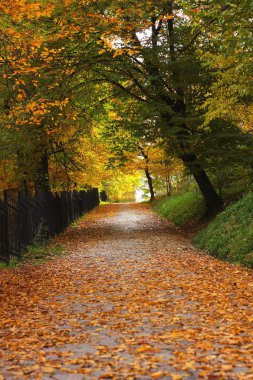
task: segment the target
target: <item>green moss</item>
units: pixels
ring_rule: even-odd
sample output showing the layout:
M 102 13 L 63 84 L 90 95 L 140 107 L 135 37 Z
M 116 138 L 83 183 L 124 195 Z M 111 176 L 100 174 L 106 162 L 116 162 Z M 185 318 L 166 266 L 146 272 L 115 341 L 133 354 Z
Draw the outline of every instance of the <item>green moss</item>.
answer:
M 205 211 L 205 206 L 204 201 L 202 197 L 198 192 L 194 191 L 186 192 L 168 197 L 163 197 L 153 203 L 153 209 L 159 214 L 171 221 L 177 226 L 183 226 L 187 223 L 194 218 L 199 218 L 204 215 Z
M 227 207 L 225 211 L 221 213 L 205 228 L 196 234 L 194 241 L 199 248 L 206 249 L 211 254 L 215 256 L 228 261 L 241 263 L 253 267 L 253 193 L 250 192 L 237 202 Z

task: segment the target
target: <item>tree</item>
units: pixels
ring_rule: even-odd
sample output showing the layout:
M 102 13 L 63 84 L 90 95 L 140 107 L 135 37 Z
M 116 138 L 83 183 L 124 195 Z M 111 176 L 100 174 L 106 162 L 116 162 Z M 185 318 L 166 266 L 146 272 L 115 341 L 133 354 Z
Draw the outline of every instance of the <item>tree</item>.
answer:
M 91 12 L 92 21 L 96 23 L 97 30 L 101 30 L 99 43 L 103 44 L 100 52 L 104 53 L 105 59 L 94 63 L 94 70 L 100 79 L 112 84 L 117 91 L 148 105 L 151 113 L 157 116 L 164 138 L 175 155 L 183 161 L 190 171 L 198 184 L 207 204 L 208 211 L 214 211 L 222 206 L 222 202 L 213 187 L 206 173 L 192 148 L 192 142 L 196 129 L 201 123 L 201 114 L 197 113 L 193 100 L 203 95 L 206 83 L 203 79 L 204 71 L 196 55 L 194 44 L 186 47 L 191 30 L 191 26 L 185 13 L 185 5 L 189 6 L 188 2 L 180 2 L 177 8 L 173 9 L 173 3 L 169 1 L 163 1 L 155 6 L 150 2 L 143 3 L 131 2 L 131 5 L 126 7 L 121 1 L 111 3 L 107 2 L 102 4 L 99 13 L 95 4 Z M 114 58 L 108 66 L 108 57 Z M 192 77 L 192 68 L 195 72 Z
M 83 84 L 83 77 L 76 75 L 72 81 L 71 55 L 75 50 L 74 44 L 69 43 L 65 53 L 65 45 L 73 34 L 78 33 L 77 29 L 73 27 L 70 31 L 62 26 L 55 18 L 60 16 L 59 12 L 64 12 L 64 5 L 61 9 L 52 7 L 49 2 L 40 2 L 31 4 L 27 2 L 14 2 L 3 7 L 2 19 L 3 23 L 3 37 L 1 41 L 1 65 L 3 86 L 6 90 L 2 108 L 3 146 L 6 142 L 11 151 L 5 151 L 5 160 L 13 160 L 15 169 L 13 174 L 12 183 L 16 182 L 18 187 L 25 185 L 26 189 L 33 182 L 36 191 L 46 191 L 63 186 L 63 188 L 84 187 L 92 184 L 97 185 L 102 174 L 103 159 L 97 157 L 98 144 L 92 134 L 92 127 L 94 123 L 82 110 L 93 102 L 91 93 L 80 101 L 80 88 Z M 93 86 L 92 93 L 95 98 L 98 89 Z M 104 150 L 100 146 L 100 154 Z M 87 84 L 85 91 L 89 89 Z

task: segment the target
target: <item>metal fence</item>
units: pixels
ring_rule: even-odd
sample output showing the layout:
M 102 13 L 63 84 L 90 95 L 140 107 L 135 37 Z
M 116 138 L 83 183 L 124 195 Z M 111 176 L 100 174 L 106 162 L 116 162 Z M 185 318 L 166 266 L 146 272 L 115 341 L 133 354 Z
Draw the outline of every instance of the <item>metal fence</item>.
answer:
M 33 242 L 35 238 L 39 233 L 43 233 L 49 237 L 54 236 L 62 232 L 74 221 L 85 213 L 91 210 L 99 204 L 99 196 L 97 188 L 92 190 L 78 192 L 42 193 L 35 197 L 31 197 L 19 192 L 14 197 L 11 192 L 5 191 L 2 201 L 0 198 L 0 260 L 4 261 L 8 263 L 11 256 L 21 256 L 22 252 L 27 246 Z

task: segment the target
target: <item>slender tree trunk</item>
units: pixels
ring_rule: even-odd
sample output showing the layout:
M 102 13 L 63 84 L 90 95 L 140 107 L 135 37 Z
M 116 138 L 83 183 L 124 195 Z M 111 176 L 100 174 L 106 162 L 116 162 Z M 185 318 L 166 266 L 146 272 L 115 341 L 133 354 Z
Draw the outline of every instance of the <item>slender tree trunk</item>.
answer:
M 29 189 L 27 179 L 24 179 L 22 182 L 21 189 L 22 193 L 26 194 L 27 196 L 29 193 Z
M 34 180 L 35 189 L 36 193 L 47 192 L 51 191 L 50 190 L 49 173 L 48 157 L 47 150 L 45 150 L 38 165 Z
M 150 194 L 150 201 L 152 204 L 153 200 L 154 202 L 155 196 L 153 185 L 153 181 L 151 175 L 150 176 L 148 165 L 145 168 L 145 174 L 148 181 L 148 183 Z
M 194 154 L 185 154 L 182 158 L 183 162 L 190 171 L 196 181 L 205 201 L 208 214 L 212 214 L 220 210 L 223 206 L 223 202 L 215 190 L 208 177 L 205 171 L 200 164 Z
M 170 196 L 172 192 L 172 188 L 171 177 L 169 176 L 167 177 L 166 178 L 166 190 L 167 196 Z
M 152 204 L 153 200 L 154 202 L 155 196 L 153 185 L 153 180 L 150 174 L 149 169 L 149 159 L 148 154 L 144 151 L 143 147 L 139 147 L 140 152 L 142 156 L 145 160 L 145 173 L 148 183 L 150 194 L 150 201 Z

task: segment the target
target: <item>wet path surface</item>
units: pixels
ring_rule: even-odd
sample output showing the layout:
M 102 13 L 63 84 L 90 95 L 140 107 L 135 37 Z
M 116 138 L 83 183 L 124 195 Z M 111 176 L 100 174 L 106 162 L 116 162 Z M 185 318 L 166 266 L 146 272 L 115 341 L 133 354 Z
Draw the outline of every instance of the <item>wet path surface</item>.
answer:
M 109 205 L 100 207 L 58 239 L 66 245 L 66 254 L 36 267 L 26 265 L 14 270 L 5 270 L 0 272 L 1 319 L 0 324 L 0 379 L 155 379 L 253 379 L 253 272 L 218 261 L 197 250 L 166 222 L 152 213 L 146 205 L 129 205 Z

